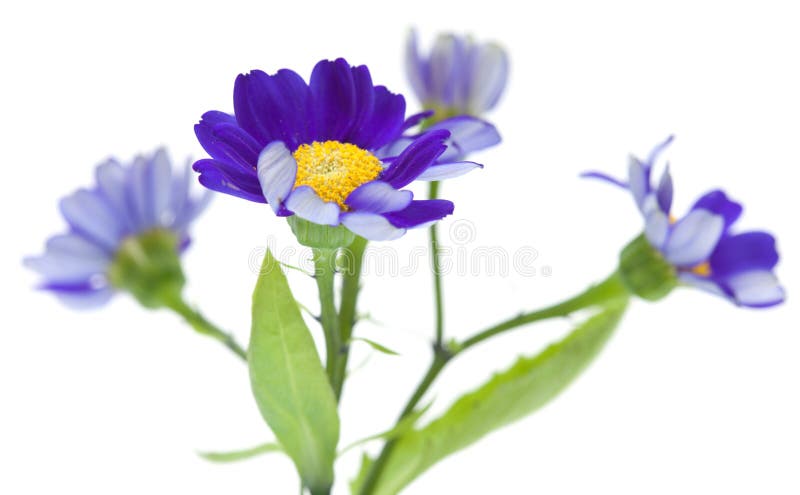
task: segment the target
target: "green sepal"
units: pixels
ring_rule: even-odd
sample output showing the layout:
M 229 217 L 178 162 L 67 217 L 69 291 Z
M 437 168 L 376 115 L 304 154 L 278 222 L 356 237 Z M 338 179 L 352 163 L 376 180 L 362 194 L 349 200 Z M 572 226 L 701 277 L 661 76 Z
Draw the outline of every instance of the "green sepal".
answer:
M 294 234 L 301 245 L 318 249 L 336 249 L 350 246 L 355 238 L 355 234 L 343 225 L 333 226 L 321 225 L 302 219 L 296 215 L 291 215 L 287 220 Z
M 122 242 L 108 271 L 109 282 L 115 287 L 129 292 L 146 308 L 157 308 L 167 306 L 181 293 L 185 280 L 180 261 L 177 235 L 169 230 L 156 229 L 134 236 L 130 236 Z
M 647 239 L 643 233 L 630 243 L 621 251 L 620 258 L 619 272 L 623 283 L 630 292 L 648 301 L 657 301 L 669 294 L 678 284 L 677 271 Z

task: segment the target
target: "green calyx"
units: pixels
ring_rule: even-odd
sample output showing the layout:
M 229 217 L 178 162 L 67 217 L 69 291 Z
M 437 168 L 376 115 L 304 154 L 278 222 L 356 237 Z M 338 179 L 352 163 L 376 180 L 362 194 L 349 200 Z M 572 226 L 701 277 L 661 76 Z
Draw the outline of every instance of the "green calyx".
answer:
M 335 226 L 320 225 L 303 219 L 295 215 L 286 218 L 294 234 L 301 245 L 318 249 L 336 249 L 350 246 L 355 238 L 355 234 L 343 225 Z
M 146 308 L 157 308 L 171 305 L 180 295 L 185 282 L 178 251 L 178 238 L 176 234 L 166 230 L 157 229 L 125 239 L 120 246 L 108 273 L 111 284 L 119 289 L 129 292 Z
M 619 270 L 621 279 L 630 292 L 648 301 L 656 301 L 661 299 L 671 292 L 678 284 L 678 280 L 676 270 L 663 256 L 659 251 L 650 244 L 646 237 L 642 234 L 629 243 L 621 252 Z

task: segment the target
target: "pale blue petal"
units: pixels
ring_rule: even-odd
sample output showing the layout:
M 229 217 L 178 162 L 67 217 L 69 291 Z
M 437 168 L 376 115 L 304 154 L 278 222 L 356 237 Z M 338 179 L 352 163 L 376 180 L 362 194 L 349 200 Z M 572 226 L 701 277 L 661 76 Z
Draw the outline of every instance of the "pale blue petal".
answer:
M 733 293 L 737 303 L 744 306 L 757 307 L 765 307 L 775 305 L 781 303 L 785 298 L 785 293 L 776 276 L 771 271 L 765 270 L 758 270 L 741 273 L 727 279 L 726 283 Z
M 508 57 L 504 49 L 495 43 L 487 43 L 476 46 L 473 53 L 474 58 L 470 78 L 470 93 L 468 101 L 468 110 L 470 114 L 481 115 L 495 106 L 503 93 L 508 77 L 509 64 Z
M 442 34 L 437 37 L 432 48 L 430 55 L 428 68 L 429 74 L 429 97 L 441 100 L 440 103 L 447 105 L 453 104 L 453 99 L 456 81 L 454 75 L 457 68 L 456 65 L 458 55 L 459 45 L 458 41 L 455 36 L 448 34 Z
M 715 282 L 708 278 L 699 276 L 695 274 L 687 272 L 679 273 L 679 280 L 683 283 L 721 297 L 730 298 L 730 296 Z
M 288 197 L 285 201 L 286 208 L 301 218 L 317 224 L 334 226 L 339 224 L 339 215 L 341 211 L 339 205 L 333 202 L 324 202 L 310 186 L 300 186 L 290 193 Z
M 394 226 L 382 215 L 371 213 L 354 212 L 342 214 L 342 223 L 350 230 L 356 234 L 372 241 L 383 241 L 394 240 L 403 236 L 406 232 L 406 228 L 398 228 Z
M 474 162 L 466 161 L 438 164 L 437 164 L 430 167 L 419 176 L 416 180 L 427 181 L 437 181 L 457 177 L 479 168 L 483 168 L 482 165 Z
M 52 291 L 62 303 L 71 308 L 77 310 L 83 310 L 94 309 L 104 305 L 109 301 L 114 294 L 114 290 L 110 287 L 106 286 L 98 289 L 78 292 L 72 292 Z
M 448 148 L 437 161 L 441 162 L 449 162 L 462 160 L 468 154 L 496 145 L 501 142 L 501 137 L 495 126 L 483 120 L 469 116 L 459 116 L 444 120 L 430 127 L 429 131 L 444 129 L 450 132 L 450 136 L 446 141 Z
M 126 174 L 125 170 L 120 163 L 112 159 L 98 166 L 95 172 L 96 181 L 99 192 L 114 211 L 127 232 L 131 232 L 135 229 L 135 224 L 129 208 L 126 202 L 126 185 L 125 187 Z
M 629 164 L 629 187 L 637 204 L 641 211 L 645 199 L 649 192 L 650 187 L 649 183 L 649 171 L 636 157 L 631 157 Z
M 88 239 L 99 244 L 109 251 L 114 251 L 122 235 L 122 228 L 119 221 L 108 204 L 98 193 L 85 190 L 80 190 L 61 200 L 60 207 L 63 216 L 74 230 Z
M 297 168 L 296 161 L 283 142 L 276 141 L 267 145 L 259 155 L 257 169 L 257 173 L 264 197 L 276 213 L 280 211 L 283 202 L 291 192 L 296 178 Z
M 406 74 L 413 89 L 419 99 L 423 101 L 428 98 L 427 90 L 425 80 L 425 66 L 420 56 L 419 51 L 416 31 L 412 28 L 409 32 L 406 43 L 405 58 Z
M 664 246 L 663 252 L 667 260 L 678 267 L 691 267 L 701 263 L 707 261 L 723 234 L 725 222 L 723 217 L 702 209 L 696 209 L 689 213 L 674 226 Z
M 171 163 L 168 154 L 164 148 L 159 148 L 149 162 L 148 179 L 147 185 L 150 189 L 151 207 L 151 214 L 150 223 L 154 226 L 165 226 L 170 219 L 168 217 L 172 185 L 172 180 Z
M 657 209 L 655 209 L 648 214 L 645 224 L 645 234 L 650 244 L 660 250 L 662 249 L 667 238 L 670 223 L 667 215 L 663 212 Z
M 48 240 L 44 254 L 40 256 L 27 258 L 23 261 L 25 266 L 39 273 L 50 283 L 75 283 L 88 280 L 93 276 L 105 273 L 111 260 L 110 256 L 105 250 L 80 236 L 76 234 L 65 234 L 56 236 Z

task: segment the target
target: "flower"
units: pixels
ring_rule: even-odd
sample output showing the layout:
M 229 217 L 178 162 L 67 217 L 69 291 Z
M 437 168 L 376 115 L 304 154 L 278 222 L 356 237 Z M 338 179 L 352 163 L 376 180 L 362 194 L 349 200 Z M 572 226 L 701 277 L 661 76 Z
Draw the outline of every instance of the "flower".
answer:
M 472 115 L 481 115 L 492 109 L 500 99 L 507 81 L 509 65 L 508 55 L 502 47 L 495 43 L 476 43 L 471 37 L 462 37 L 451 34 L 440 34 L 435 40 L 429 56 L 424 59 L 419 50 L 416 33 L 413 29 L 409 34 L 406 49 L 406 72 L 415 93 L 424 106 L 446 116 L 465 114 Z
M 733 232 L 732 227 L 743 211 L 742 205 L 732 200 L 722 190 L 713 190 L 701 196 L 680 220 L 672 216 L 673 182 L 667 165 L 657 185 L 653 185 L 652 178 L 654 165 L 661 153 L 673 141 L 672 136 L 657 146 L 643 163 L 633 156 L 629 168 L 629 176 L 627 184 L 597 172 L 591 172 L 583 175 L 604 180 L 629 189 L 645 221 L 645 238 L 674 269 L 678 279 L 682 282 L 726 298 L 740 306 L 759 308 L 777 305 L 784 301 L 785 294 L 773 270 L 779 259 L 774 236 L 764 231 Z
M 60 210 L 69 227 L 69 232 L 51 237 L 47 242 L 44 255 L 26 258 L 23 263 L 43 276 L 42 288 L 53 293 L 69 306 L 80 308 L 100 306 L 109 300 L 117 288 L 112 282 L 111 272 L 121 253 L 137 239 L 158 237 L 172 239 L 172 251 L 184 249 L 189 244 L 188 225 L 204 210 L 210 196 L 205 194 L 197 198 L 190 196 L 191 169 L 187 166 L 183 174 L 173 175 L 169 158 L 164 148 L 148 156 L 138 156 L 128 166 L 111 159 L 96 168 L 96 185 L 90 189 L 80 189 L 60 201 Z
M 321 61 L 314 67 L 308 84 L 294 71 L 283 69 L 272 75 L 257 70 L 237 77 L 234 89 L 234 115 L 216 111 L 206 112 L 195 128 L 198 140 L 212 158 L 196 161 L 194 168 L 200 175 L 200 183 L 211 189 L 256 202 L 268 203 L 278 216 L 296 216 L 311 223 L 327 226 L 343 225 L 349 230 L 370 240 L 390 240 L 401 236 L 409 229 L 434 222 L 453 212 L 453 203 L 446 200 L 414 200 L 412 192 L 402 189 L 415 180 L 439 180 L 457 176 L 479 167 L 476 163 L 441 158 L 459 158 L 458 149 L 474 149 L 492 141 L 487 136 L 496 132 L 492 126 L 476 119 L 450 121 L 454 134 L 442 127 L 414 136 L 403 136 L 403 132 L 420 122 L 425 114 L 416 115 L 405 121 L 405 99 L 400 95 L 392 94 L 383 86 L 374 86 L 367 66 L 352 67 L 342 58 L 332 61 Z

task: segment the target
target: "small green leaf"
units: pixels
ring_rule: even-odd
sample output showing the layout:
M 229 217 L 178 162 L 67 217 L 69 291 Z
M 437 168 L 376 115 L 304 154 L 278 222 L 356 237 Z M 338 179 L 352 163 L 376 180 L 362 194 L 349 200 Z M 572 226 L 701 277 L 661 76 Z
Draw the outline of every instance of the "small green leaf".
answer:
M 310 332 L 306 326 L 280 266 L 271 253 L 267 250 L 253 297 L 253 321 L 248 356 L 252 390 L 261 413 L 288 455 L 293 459 L 304 485 L 314 494 L 328 492 L 333 481 L 333 467 L 339 435 L 339 421 L 336 402 Z
M 535 357 L 522 357 L 508 370 L 497 374 L 481 387 L 461 397 L 442 416 L 420 429 L 413 430 L 399 437 L 371 495 L 394 495 L 425 471 L 443 458 L 476 442 L 489 433 L 532 413 L 552 400 L 578 376 L 601 350 L 622 317 L 626 300 L 610 305 L 578 327 L 564 339 L 548 347 Z M 365 456 L 359 475 L 350 486 L 358 494 L 372 460 Z
M 389 348 L 378 343 L 372 340 L 360 337 L 353 337 L 350 341 L 359 341 L 363 342 L 367 344 L 377 351 L 388 355 L 399 356 L 399 353 L 390 349 Z
M 208 461 L 222 463 L 234 462 L 249 459 L 263 454 L 275 452 L 283 452 L 283 448 L 278 443 L 266 443 L 255 447 L 243 450 L 227 452 L 199 452 L 198 455 Z

